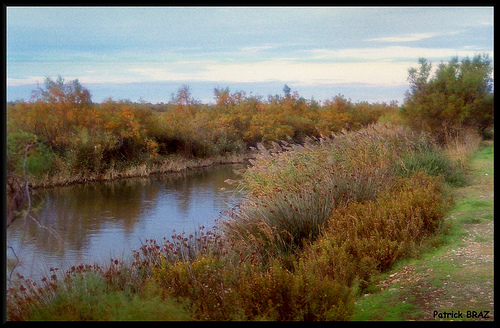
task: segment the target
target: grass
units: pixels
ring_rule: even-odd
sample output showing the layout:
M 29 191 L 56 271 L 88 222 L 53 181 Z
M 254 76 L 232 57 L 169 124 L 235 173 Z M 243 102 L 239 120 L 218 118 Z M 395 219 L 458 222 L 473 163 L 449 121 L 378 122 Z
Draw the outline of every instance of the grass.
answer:
M 410 295 L 402 300 L 398 292 L 401 286 L 396 284 L 390 288 L 380 292 L 380 295 L 375 296 L 370 294 L 365 294 L 363 297 L 363 308 L 357 310 L 354 321 L 366 321 L 370 320 L 375 321 L 399 321 L 404 320 L 405 314 L 416 311 L 416 306 L 411 303 L 414 297 Z
M 57 320 L 68 321 L 73 320 L 84 321 L 95 320 L 128 321 L 160 320 L 167 321 L 192 319 L 182 305 L 172 300 L 162 298 L 157 288 L 151 285 L 145 287 L 143 292 L 138 294 L 125 291 L 118 291 L 104 292 L 107 287 L 105 282 L 96 273 L 91 273 L 81 279 L 73 282 L 64 292 L 60 292 L 51 302 L 53 306 L 43 307 L 32 314 L 29 320 Z
M 138 250 L 134 251 L 132 261 L 126 262 L 112 259 L 107 266 L 82 265 L 63 272 L 51 272 L 41 286 L 23 278 L 8 290 L 8 313 L 11 320 L 51 319 L 60 318 L 94 320 L 110 320 L 118 318 L 133 320 L 159 319 L 228 320 L 344 320 L 357 319 L 359 304 L 355 305 L 357 295 L 373 290 L 373 277 L 392 268 L 394 264 L 420 254 L 423 249 L 435 249 L 458 232 L 444 220 L 450 200 L 446 191 L 444 171 L 435 174 L 419 164 L 412 168 L 405 164 L 405 158 L 426 149 L 438 150 L 427 135 L 413 132 L 401 126 L 378 124 L 359 131 L 341 133 L 300 145 L 284 143 L 274 144 L 271 150 L 261 147 L 252 167 L 245 172 L 241 187 L 247 191 L 247 200 L 223 218 L 217 229 L 191 235 L 175 234 L 161 243 L 150 239 Z M 403 304 L 395 304 L 400 290 L 385 295 L 389 300 L 377 317 L 397 320 L 406 312 L 416 310 L 409 295 Z M 375 294 L 365 298 L 377 306 L 386 303 L 377 300 Z M 448 169 L 455 167 L 452 161 L 442 160 Z
M 272 150 L 262 149 L 245 174 L 242 187 L 249 192 L 246 201 L 227 221 L 223 232 L 235 241 L 236 246 L 264 258 L 276 256 L 288 256 L 301 248 L 305 241 L 314 241 L 335 208 L 347 206 L 347 204 L 375 200 L 378 194 L 391 188 L 397 176 L 410 177 L 414 172 L 421 171 L 422 166 L 405 167 L 404 161 L 411 153 L 416 160 L 422 149 L 434 149 L 429 135 L 415 133 L 400 126 L 393 126 L 389 124 L 379 124 L 371 126 L 356 133 L 339 133 L 315 142 L 307 142 L 303 145 L 293 145 L 283 142 L 281 146 L 275 143 Z M 436 171 L 430 175 L 439 175 Z

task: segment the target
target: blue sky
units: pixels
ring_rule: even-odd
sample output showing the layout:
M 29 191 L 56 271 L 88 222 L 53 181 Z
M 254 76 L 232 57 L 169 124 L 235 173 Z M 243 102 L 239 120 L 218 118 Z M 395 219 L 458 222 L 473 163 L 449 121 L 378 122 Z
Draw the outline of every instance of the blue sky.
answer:
M 397 101 L 401 104 L 409 87 L 406 79 L 409 66 L 417 67 L 418 57 L 425 57 L 437 66 L 440 61 L 449 61 L 454 55 L 460 58 L 486 52 L 493 59 L 493 7 L 7 7 L 7 100 L 29 99 L 32 90 L 48 76 L 55 78 L 60 75 L 67 80 L 77 79 L 92 92 L 92 101 L 99 102 L 107 98 L 167 102 L 183 83 L 189 86 L 193 97 L 204 102 L 213 102 L 213 88 L 229 87 L 231 91 L 241 90 L 263 96 L 281 94 L 285 83 L 304 97 L 324 101 L 340 93 L 354 101 Z

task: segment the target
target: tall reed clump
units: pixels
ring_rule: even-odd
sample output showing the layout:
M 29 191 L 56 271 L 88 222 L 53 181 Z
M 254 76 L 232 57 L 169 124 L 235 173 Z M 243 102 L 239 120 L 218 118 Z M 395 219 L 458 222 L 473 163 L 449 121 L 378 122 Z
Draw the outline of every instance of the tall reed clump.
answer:
M 343 132 L 316 140 L 308 140 L 302 145 L 296 145 L 283 142 L 281 146 L 275 143 L 272 151 L 260 146 L 260 153 L 245 173 L 241 187 L 247 189 L 248 195 L 242 205 L 230 214 L 223 224 L 223 231 L 241 250 L 245 250 L 250 254 L 257 254 L 263 259 L 277 256 L 285 258 L 290 256 L 300 249 L 306 241 L 314 241 L 334 210 L 347 204 L 375 200 L 379 193 L 391 187 L 398 172 L 395 168 L 396 163 L 402 163 L 404 157 L 425 147 L 429 147 L 430 137 L 425 134 L 418 134 L 402 127 L 389 124 L 376 124 L 356 132 Z
M 443 148 L 445 155 L 449 158 L 456 169 L 463 172 L 466 168 L 466 166 L 470 158 L 479 147 L 483 139 L 477 129 L 469 128 L 465 128 L 452 134 L 448 134 L 446 137 L 446 141 Z
M 366 202 L 348 204 L 348 206 L 336 208 L 315 243 L 311 243 L 300 255 L 303 260 L 304 266 L 322 276 L 328 276 L 338 280 L 350 286 L 357 282 L 362 289 L 368 285 L 372 276 L 389 268 L 399 259 L 412 254 L 426 238 L 440 229 L 444 232 L 445 228 L 444 221 L 445 214 L 449 204 L 449 199 L 443 196 L 443 187 L 442 178 L 430 176 L 422 172 L 417 172 L 410 177 L 398 177 L 392 186 L 379 194 L 376 201 L 371 200 Z

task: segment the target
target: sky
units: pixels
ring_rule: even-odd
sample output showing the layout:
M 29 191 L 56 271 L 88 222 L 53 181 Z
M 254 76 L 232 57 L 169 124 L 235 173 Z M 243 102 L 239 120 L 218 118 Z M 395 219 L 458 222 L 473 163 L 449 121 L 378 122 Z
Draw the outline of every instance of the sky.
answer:
M 30 98 L 32 90 L 44 83 L 46 77 L 56 78 L 61 75 L 67 82 L 76 79 L 91 92 L 93 102 L 100 102 L 109 97 L 118 100 L 168 102 L 182 85 L 188 85 L 194 98 L 205 103 L 214 102 L 214 88 L 229 88 L 231 92 L 245 91 L 247 95 L 263 96 L 283 94 L 284 83 L 305 98 L 323 101 L 339 94 L 353 101 L 388 102 L 395 100 L 401 105 L 409 85 L 407 80 L 409 67 L 418 67 L 418 57 L 424 57 L 436 66 L 456 56 L 463 58 L 485 53 L 493 59 L 493 7 L 10 7 L 6 8 L 7 101 Z

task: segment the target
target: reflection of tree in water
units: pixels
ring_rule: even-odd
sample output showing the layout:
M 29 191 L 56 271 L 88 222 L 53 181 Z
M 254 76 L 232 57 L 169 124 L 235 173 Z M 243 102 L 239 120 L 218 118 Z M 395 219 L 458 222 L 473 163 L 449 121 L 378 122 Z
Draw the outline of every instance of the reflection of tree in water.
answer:
M 173 190 L 176 198 L 176 204 L 178 209 L 184 216 L 188 216 L 191 207 L 197 207 L 196 201 L 199 196 L 208 194 L 215 195 L 220 194 L 222 188 L 228 191 L 228 195 L 237 185 L 230 185 L 223 181 L 230 179 L 239 179 L 240 176 L 234 171 L 242 165 L 224 165 L 222 166 L 213 166 L 191 171 L 187 171 L 164 175 L 158 177 L 169 190 Z
M 36 242 L 36 247 L 48 252 L 64 251 L 64 247 L 74 250 L 80 250 L 89 244 L 89 236 L 110 225 L 122 229 L 126 233 L 132 233 L 135 225 L 139 220 L 139 215 L 144 201 L 155 199 L 159 190 L 158 186 L 151 185 L 150 179 L 126 179 L 109 182 L 51 188 L 40 193 L 44 202 L 38 213 L 34 213 L 38 218 L 41 224 L 51 228 L 58 232 L 63 242 L 63 250 L 52 235 L 46 231 L 41 230 L 34 223 L 28 222 L 25 234 L 25 242 Z
M 40 195 L 32 198 L 44 202 L 30 213 L 37 217 L 41 224 L 55 230 L 61 238 L 61 242 L 47 231 L 39 228 L 36 224 L 28 220 L 25 227 L 23 220 L 17 221 L 9 228 L 8 235 L 20 249 L 23 244 L 42 253 L 64 258 L 67 250 L 78 253 L 91 247 L 92 236 L 101 234 L 104 229 L 112 229 L 121 230 L 127 235 L 131 235 L 136 232 L 138 223 L 147 218 L 149 212 L 165 194 L 176 197 L 169 204 L 175 204 L 178 215 L 189 215 L 192 208 L 198 205 L 194 202 L 210 199 L 231 193 L 235 186 L 228 185 L 224 180 L 229 179 L 239 179 L 238 175 L 233 172 L 236 166 L 228 165 L 178 173 L 172 173 L 152 176 L 148 178 L 133 178 L 120 180 L 50 188 L 37 190 L 33 193 Z M 228 190 L 222 193 L 221 188 Z M 38 261 L 35 255 L 34 261 Z

